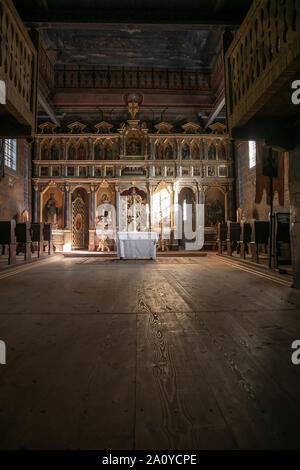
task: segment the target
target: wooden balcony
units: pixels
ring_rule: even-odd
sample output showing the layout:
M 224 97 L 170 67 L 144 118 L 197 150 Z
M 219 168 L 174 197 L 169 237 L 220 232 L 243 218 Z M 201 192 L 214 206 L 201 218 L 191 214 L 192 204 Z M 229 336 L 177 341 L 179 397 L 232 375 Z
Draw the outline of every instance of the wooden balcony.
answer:
M 37 52 L 11 0 L 0 0 L 0 77 L 3 93 L 0 106 L 0 119 L 1 137 L 13 137 L 32 136 L 35 130 L 36 116 L 37 60 Z
M 293 122 L 299 119 L 300 107 L 292 104 L 291 99 L 292 92 L 291 85 L 293 80 L 300 79 L 300 2 L 293 0 L 254 0 L 252 5 L 240 28 L 235 35 L 225 54 L 225 75 L 228 125 L 231 135 L 236 138 L 264 138 L 271 143 L 278 143 L 287 148 L 293 145 L 292 141 L 293 137 L 289 131 L 293 126 Z

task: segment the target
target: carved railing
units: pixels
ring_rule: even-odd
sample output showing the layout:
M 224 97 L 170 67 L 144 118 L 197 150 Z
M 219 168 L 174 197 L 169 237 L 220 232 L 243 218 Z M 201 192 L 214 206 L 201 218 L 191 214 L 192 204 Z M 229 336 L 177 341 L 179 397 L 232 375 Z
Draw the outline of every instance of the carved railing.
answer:
M 245 19 L 225 54 L 225 72 L 227 108 L 227 116 L 229 129 L 242 126 L 260 110 L 277 91 L 299 70 L 300 50 L 300 0 L 254 0 L 252 5 Z
M 41 40 L 39 46 L 39 70 L 40 76 L 42 76 L 49 90 L 53 89 L 54 85 L 55 78 L 54 75 L 54 68 L 52 63 L 45 49 L 44 45 Z
M 0 79 L 5 83 L 6 95 L 6 103 L 2 105 L 7 113 L 15 118 L 21 126 L 18 131 L 24 135 L 31 135 L 35 127 L 36 111 L 37 53 L 23 24 L 11 0 L 0 0 Z
M 109 89 L 113 88 L 118 89 L 138 89 L 187 90 L 191 91 L 210 90 L 209 73 L 197 70 L 182 70 L 139 68 L 105 67 L 101 66 L 79 66 L 63 65 L 55 67 L 55 84 L 56 88 L 96 88 Z

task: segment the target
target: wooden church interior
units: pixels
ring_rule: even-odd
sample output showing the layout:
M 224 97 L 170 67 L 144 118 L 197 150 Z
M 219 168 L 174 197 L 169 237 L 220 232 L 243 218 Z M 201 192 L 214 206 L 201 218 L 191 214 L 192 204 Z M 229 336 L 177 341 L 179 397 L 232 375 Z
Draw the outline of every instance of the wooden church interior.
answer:
M 0 340 L 5 332 L 14 345 L 13 320 L 8 314 L 48 312 L 56 313 L 83 311 L 112 313 L 101 326 L 101 349 L 91 372 L 89 394 L 96 390 L 105 404 L 108 398 L 97 375 L 97 367 L 115 392 L 118 411 L 139 406 L 148 417 L 139 412 L 135 436 L 129 431 L 130 421 L 112 410 L 112 422 L 94 397 L 87 399 L 90 407 L 105 423 L 100 432 L 93 418 L 94 436 L 85 427 L 80 438 L 67 431 L 62 423 L 55 434 L 55 422 L 72 384 L 66 386 L 61 398 L 55 397 L 49 427 L 37 416 L 27 437 L 14 413 L 5 417 L 18 422 L 0 442 L 0 448 L 86 447 L 146 448 L 229 448 L 298 447 L 296 436 L 292 437 L 299 411 L 299 371 L 288 362 L 289 349 L 299 330 L 300 246 L 300 106 L 291 102 L 291 83 L 300 78 L 300 4 L 293 0 L 203 0 L 135 1 L 0 0 L 0 248 L 0 284 L 6 285 L 8 300 L 3 304 L 0 322 Z M 134 231 L 157 232 L 157 260 L 143 263 L 117 260 L 115 233 L 129 231 L 134 223 Z M 138 370 L 140 384 L 139 403 L 132 404 L 125 377 L 120 394 L 114 382 L 120 367 L 101 364 L 101 356 L 109 361 L 107 349 L 112 349 L 113 361 L 121 363 L 123 353 L 129 376 L 134 373 L 123 335 L 134 332 L 141 357 Z M 201 250 L 190 251 L 187 238 L 176 239 L 174 207 L 192 205 L 194 227 L 197 203 L 204 206 L 204 242 Z M 163 355 L 159 364 L 141 348 L 156 332 L 155 311 L 167 345 L 180 349 L 172 364 L 172 352 L 163 353 L 154 337 L 152 346 Z M 74 326 L 62 325 L 64 336 L 45 318 L 41 320 L 46 341 L 51 342 L 50 330 L 58 341 L 82 339 L 75 329 L 82 329 L 77 317 Z M 32 333 L 37 348 L 43 348 L 37 329 L 23 317 L 17 328 L 19 339 Z M 226 418 L 212 416 L 198 405 L 192 382 L 199 372 L 196 389 L 210 410 L 218 403 Z M 91 345 L 88 353 L 94 354 L 92 332 L 100 327 L 90 319 L 82 328 Z M 223 373 L 213 346 L 233 370 L 224 373 L 223 393 L 217 387 Z M 283 399 L 284 409 L 294 415 L 290 429 L 280 411 L 272 412 Z M 14 380 L 13 370 L 0 395 L 10 410 L 9 382 Z M 122 318 L 118 324 L 118 312 L 137 312 L 137 325 Z M 111 216 L 115 231 L 107 239 L 100 234 Z M 199 389 L 203 373 L 212 388 L 214 398 L 208 398 L 209 390 Z M 240 390 L 239 380 L 228 377 L 238 370 L 250 393 Z M 170 223 L 169 237 L 162 237 L 162 220 L 165 215 Z M 127 212 L 132 201 L 143 207 L 139 215 Z M 283 375 L 279 380 L 268 361 L 268 353 Z M 158 378 L 143 371 L 143 365 L 159 370 Z M 186 374 L 186 385 L 176 385 L 175 375 Z M 99 207 L 107 203 L 117 208 L 113 215 Z M 273 404 L 264 417 L 262 412 L 267 396 Z M 204 360 L 214 374 L 196 368 Z M 147 383 L 153 394 L 153 410 L 147 399 Z M 13 298 L 16 291 L 25 299 L 23 307 Z M 261 390 L 258 384 L 261 370 L 267 372 Z M 216 314 L 229 308 L 232 320 Z M 191 342 L 193 351 L 185 352 L 183 341 Z M 183 408 L 189 400 L 193 401 L 188 415 Z M 19 394 L 13 393 L 20 412 Z M 150 317 L 148 328 L 142 314 Z M 75 390 L 74 401 L 82 399 Z M 232 412 L 225 411 L 227 399 Z M 185 372 L 184 359 L 191 368 Z M 72 345 L 73 357 L 79 358 Z M 101 434 L 106 425 L 107 437 Z

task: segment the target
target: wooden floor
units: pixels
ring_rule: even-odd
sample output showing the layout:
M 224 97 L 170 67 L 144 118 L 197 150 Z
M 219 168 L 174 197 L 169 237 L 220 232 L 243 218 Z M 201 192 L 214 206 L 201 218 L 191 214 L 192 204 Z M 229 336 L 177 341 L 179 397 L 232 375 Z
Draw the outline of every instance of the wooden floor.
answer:
M 7 344 L 7 365 L 0 365 L 0 449 L 225 449 L 300 448 L 300 367 L 291 363 L 291 342 L 300 338 L 300 292 L 285 286 L 282 282 L 236 267 L 213 254 L 202 258 L 166 259 L 162 262 L 101 260 L 90 258 L 64 258 L 60 256 L 14 271 L 1 274 L 0 337 Z

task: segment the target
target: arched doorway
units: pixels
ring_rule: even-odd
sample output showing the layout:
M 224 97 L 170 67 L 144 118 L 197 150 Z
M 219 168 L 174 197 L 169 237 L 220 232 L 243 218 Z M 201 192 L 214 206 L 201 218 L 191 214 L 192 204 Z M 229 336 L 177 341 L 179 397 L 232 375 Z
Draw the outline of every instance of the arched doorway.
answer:
M 72 194 L 72 249 L 88 249 L 88 231 L 89 225 L 88 196 L 86 190 L 80 187 L 76 188 Z
M 188 228 L 194 232 L 195 232 L 196 228 L 196 203 L 195 194 L 193 190 L 189 187 L 183 187 L 179 193 L 178 202 L 181 207 L 182 213 L 182 237 L 179 241 L 179 249 L 186 249 L 186 243 L 194 240 L 186 236 L 189 234 L 187 232 Z M 190 221 L 190 215 L 193 218 Z

